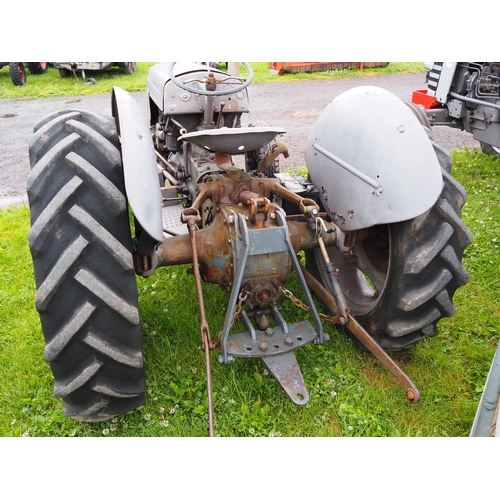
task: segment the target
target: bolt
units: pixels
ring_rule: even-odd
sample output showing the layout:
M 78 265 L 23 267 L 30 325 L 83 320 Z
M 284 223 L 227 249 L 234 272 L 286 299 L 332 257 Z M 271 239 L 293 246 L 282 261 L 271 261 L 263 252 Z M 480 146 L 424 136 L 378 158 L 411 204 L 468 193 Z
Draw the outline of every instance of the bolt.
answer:
M 259 344 L 259 349 L 262 351 L 266 351 L 268 347 L 268 344 L 265 342 L 263 342 Z
M 290 346 L 291 345 L 293 344 L 294 340 L 291 336 L 289 336 L 285 338 L 285 344 Z
M 265 334 L 268 336 L 272 336 L 274 332 L 273 328 L 268 328 L 265 330 Z

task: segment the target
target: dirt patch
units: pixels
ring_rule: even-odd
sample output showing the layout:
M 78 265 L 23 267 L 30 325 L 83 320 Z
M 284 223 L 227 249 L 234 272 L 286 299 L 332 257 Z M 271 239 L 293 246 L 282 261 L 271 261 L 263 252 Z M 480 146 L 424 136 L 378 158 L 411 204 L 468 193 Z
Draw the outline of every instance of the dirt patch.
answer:
M 320 114 L 320 112 L 310 112 L 298 111 L 287 115 L 283 115 L 279 118 L 286 119 L 298 119 L 303 118 L 318 117 Z

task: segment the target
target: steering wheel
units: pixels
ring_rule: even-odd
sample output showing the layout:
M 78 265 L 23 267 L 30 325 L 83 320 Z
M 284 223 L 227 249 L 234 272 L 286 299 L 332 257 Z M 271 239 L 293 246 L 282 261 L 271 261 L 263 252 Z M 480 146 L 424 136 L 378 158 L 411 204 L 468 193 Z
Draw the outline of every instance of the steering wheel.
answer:
M 228 90 L 212 91 L 211 90 L 197 89 L 189 86 L 177 79 L 173 72 L 174 66 L 178 63 L 173 62 L 169 64 L 167 71 L 168 76 L 175 85 L 191 93 L 208 96 L 221 96 L 236 93 L 243 90 L 250 84 L 253 79 L 254 72 L 249 63 L 245 62 L 242 63 L 248 71 L 249 73 L 248 77 L 238 86 Z M 196 81 L 200 83 L 222 83 L 227 80 L 237 78 L 230 76 L 220 80 L 214 78 L 213 82 L 209 82 L 208 79 L 202 80 L 197 79 L 189 80 L 189 82 Z

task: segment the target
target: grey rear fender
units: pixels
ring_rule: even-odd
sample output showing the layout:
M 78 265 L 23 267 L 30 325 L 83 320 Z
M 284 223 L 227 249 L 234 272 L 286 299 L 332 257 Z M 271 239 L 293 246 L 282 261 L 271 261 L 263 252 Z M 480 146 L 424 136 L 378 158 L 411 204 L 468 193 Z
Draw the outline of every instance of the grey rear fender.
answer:
M 306 164 L 312 181 L 319 191 L 323 206 L 333 220 L 344 230 L 349 231 L 412 219 L 425 212 L 435 204 L 442 190 L 443 182 L 440 166 L 432 144 L 420 122 L 406 104 L 388 91 L 377 87 L 365 86 L 352 89 L 340 95 L 329 104 L 318 118 L 308 139 L 305 154 Z
M 132 96 L 127 92 L 117 87 L 113 87 L 112 98 L 112 114 L 116 121 L 121 146 L 126 195 L 134 215 L 144 230 L 153 238 L 159 242 L 163 242 L 162 213 L 162 199 L 154 148 L 147 119 Z

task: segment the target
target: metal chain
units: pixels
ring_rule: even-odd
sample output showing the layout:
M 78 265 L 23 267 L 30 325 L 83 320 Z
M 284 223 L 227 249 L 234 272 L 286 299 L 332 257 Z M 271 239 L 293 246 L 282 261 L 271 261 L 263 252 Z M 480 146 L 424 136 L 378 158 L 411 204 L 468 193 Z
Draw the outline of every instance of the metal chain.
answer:
M 235 321 L 238 317 L 241 311 L 242 305 L 244 301 L 248 297 L 249 293 L 249 292 L 245 290 L 242 290 L 239 296 L 239 300 L 236 306 L 232 321 L 230 326 L 230 330 L 231 329 Z
M 249 292 L 245 290 L 242 290 L 239 295 L 239 300 L 235 308 L 235 310 L 229 329 L 230 330 L 234 324 L 235 321 L 238 317 L 241 311 L 242 305 L 244 301 L 248 296 Z M 223 331 L 221 330 L 217 339 L 216 344 L 216 345 L 220 344 L 221 336 L 222 338 Z
M 284 295 L 288 298 L 298 307 L 306 312 L 310 312 L 310 308 L 299 299 L 289 290 L 282 287 L 280 289 Z M 337 324 L 340 323 L 340 316 L 329 316 L 323 313 L 318 313 L 319 317 L 323 320 L 333 324 Z

